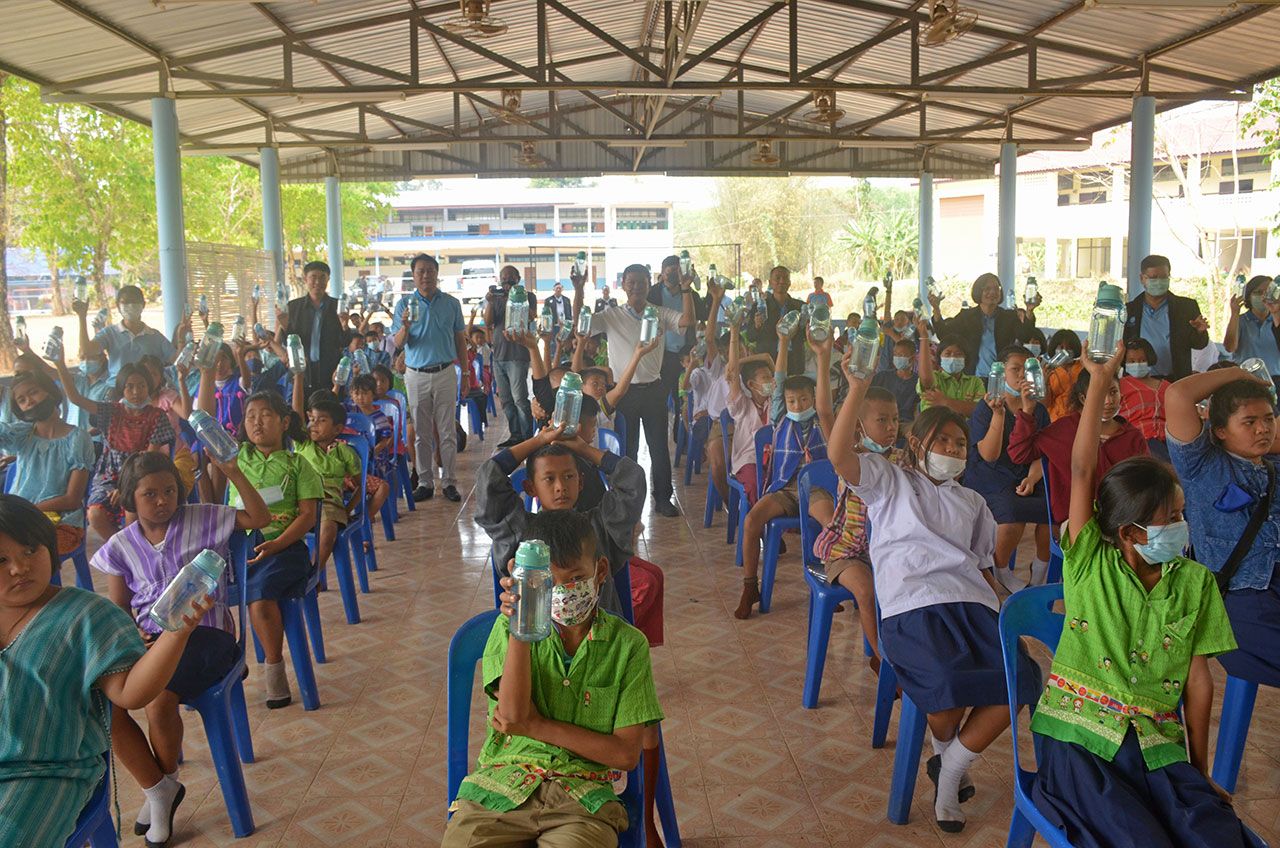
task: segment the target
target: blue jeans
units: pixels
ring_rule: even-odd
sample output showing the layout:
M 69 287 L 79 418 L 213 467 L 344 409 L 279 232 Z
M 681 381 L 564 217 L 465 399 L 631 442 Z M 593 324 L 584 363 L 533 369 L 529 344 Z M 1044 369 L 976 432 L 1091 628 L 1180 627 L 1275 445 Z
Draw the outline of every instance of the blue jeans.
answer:
M 533 422 L 529 399 L 528 375 L 530 364 L 526 361 L 493 361 L 492 366 L 502 410 L 507 421 L 510 435 L 521 440 L 525 440 L 533 435 Z

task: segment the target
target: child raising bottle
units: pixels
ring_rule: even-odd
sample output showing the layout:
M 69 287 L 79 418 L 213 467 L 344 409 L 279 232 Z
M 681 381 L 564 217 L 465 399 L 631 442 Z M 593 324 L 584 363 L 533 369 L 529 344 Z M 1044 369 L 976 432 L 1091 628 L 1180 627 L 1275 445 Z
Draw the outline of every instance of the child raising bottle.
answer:
M 996 522 L 980 494 L 954 481 L 965 469 L 969 435 L 963 415 L 944 405 L 930 406 L 914 420 L 907 442 L 907 456 L 899 465 L 874 452 L 857 452 L 857 428 L 869 381 L 847 372 L 850 389 L 831 434 L 828 453 L 836 471 L 866 505 L 875 593 L 881 607 L 880 656 L 893 667 L 902 689 L 927 716 L 935 750 L 927 771 L 935 786 L 934 815 L 942 831 L 959 832 L 966 823 L 960 804 L 975 794 L 967 772 L 979 755 L 1008 728 L 1010 721 L 998 628 L 999 603 L 993 574 Z M 1039 695 L 1040 681 L 1037 665 L 1024 652 L 1020 657 L 1020 703 L 1031 703 Z
M 1049 676 L 1030 725 L 1039 738 L 1038 774 L 1032 793 L 1038 807 L 1079 848 L 1111 846 L 1197 846 L 1227 848 L 1262 844 L 1240 823 L 1225 794 L 1208 778 L 1208 736 L 1213 684 L 1207 658 L 1233 649 L 1236 644 L 1214 576 L 1205 566 L 1181 556 L 1189 537 L 1182 489 L 1172 467 L 1151 457 L 1132 457 L 1112 466 L 1094 492 L 1103 404 L 1126 354 L 1122 343 L 1108 362 L 1080 361 L 1091 376 L 1073 447 L 1070 511 L 1063 538 L 1065 623 Z M 1186 728 L 1177 710 L 1182 700 Z
M 0 845 L 60 848 L 67 842 L 81 813 L 104 776 L 104 757 L 111 746 L 107 705 L 140 710 L 160 694 L 177 669 L 190 636 L 214 602 L 208 596 L 196 605 L 180 630 L 162 633 L 147 651 L 130 616 L 106 598 L 75 588 L 60 588 L 49 583 L 57 560 L 55 527 L 38 507 L 15 495 L 0 495 L 0 693 Z

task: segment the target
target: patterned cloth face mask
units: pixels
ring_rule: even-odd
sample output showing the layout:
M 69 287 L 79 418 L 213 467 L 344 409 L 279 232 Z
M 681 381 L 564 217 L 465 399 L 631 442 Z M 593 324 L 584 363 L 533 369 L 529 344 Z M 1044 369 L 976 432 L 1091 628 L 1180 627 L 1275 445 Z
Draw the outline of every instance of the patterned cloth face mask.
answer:
M 598 596 L 595 577 L 578 580 L 564 584 L 556 585 L 552 588 L 551 603 L 551 619 L 562 626 L 570 627 L 580 624 L 587 619 L 596 607 Z

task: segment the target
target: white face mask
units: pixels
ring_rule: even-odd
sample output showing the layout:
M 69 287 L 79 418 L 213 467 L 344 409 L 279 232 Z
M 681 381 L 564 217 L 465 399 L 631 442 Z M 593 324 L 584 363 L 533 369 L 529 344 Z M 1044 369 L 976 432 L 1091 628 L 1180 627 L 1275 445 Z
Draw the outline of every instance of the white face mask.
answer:
M 923 470 L 930 477 L 936 480 L 943 481 L 952 480 L 964 472 L 966 465 L 965 459 L 942 454 L 931 451 L 925 454 L 923 465 Z
M 130 322 L 136 322 L 140 320 L 143 312 L 143 304 L 132 303 L 123 303 L 118 306 L 123 319 Z

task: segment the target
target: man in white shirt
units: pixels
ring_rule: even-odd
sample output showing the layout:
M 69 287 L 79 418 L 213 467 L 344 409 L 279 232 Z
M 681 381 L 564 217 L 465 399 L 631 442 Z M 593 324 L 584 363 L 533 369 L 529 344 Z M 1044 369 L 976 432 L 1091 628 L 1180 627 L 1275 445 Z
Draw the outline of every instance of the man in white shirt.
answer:
M 661 381 L 663 353 L 660 345 L 640 360 L 629 390 L 619 403 L 618 412 L 627 422 L 626 456 L 634 460 L 638 454 L 640 429 L 643 424 L 651 460 L 650 477 L 655 511 L 668 518 L 681 514 L 671 499 L 673 494 L 669 444 L 666 394 Z M 625 305 L 608 307 L 592 316 L 590 335 L 605 333 L 608 341 L 609 364 L 614 374 L 623 373 L 633 353 L 640 345 L 642 319 L 651 282 L 649 269 L 636 263 L 623 272 L 622 289 L 626 297 Z M 683 312 L 657 306 L 659 332 L 676 332 L 692 326 L 696 322 L 694 294 L 686 280 L 682 284 Z M 574 315 L 583 309 L 586 277 L 573 275 L 571 279 L 575 288 Z

